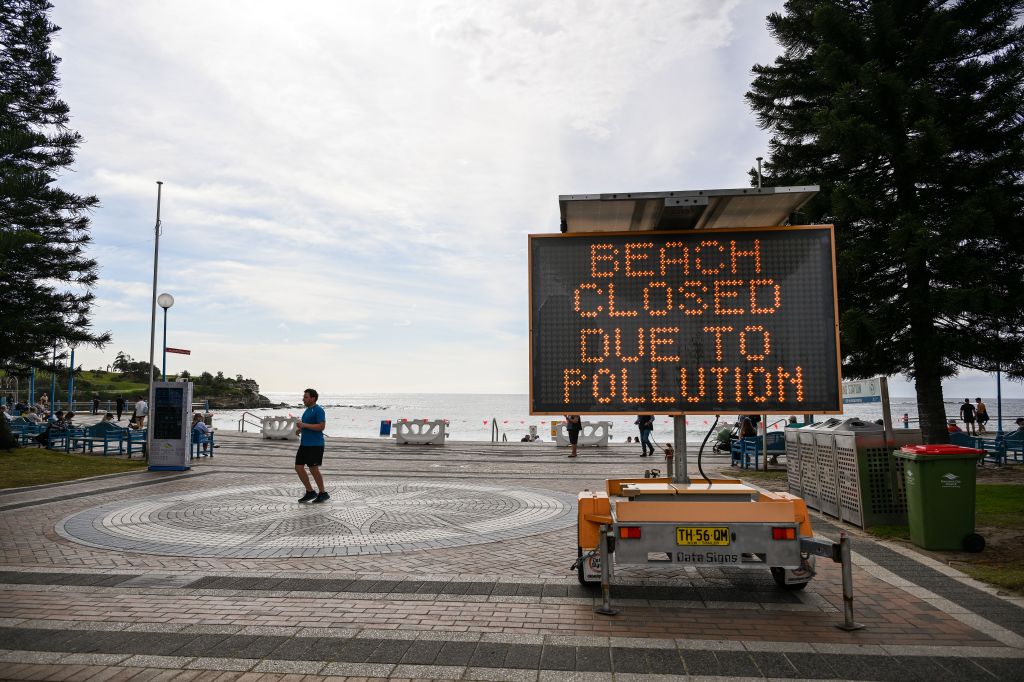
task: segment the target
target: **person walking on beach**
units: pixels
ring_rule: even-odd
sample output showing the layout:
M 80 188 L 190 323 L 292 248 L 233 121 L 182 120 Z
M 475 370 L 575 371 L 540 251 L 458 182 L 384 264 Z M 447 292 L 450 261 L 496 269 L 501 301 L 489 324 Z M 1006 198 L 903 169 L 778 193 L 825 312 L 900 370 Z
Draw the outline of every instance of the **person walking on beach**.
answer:
M 578 438 L 582 428 L 581 419 L 579 415 L 565 415 L 567 433 L 571 446 L 571 453 L 568 457 L 573 458 L 577 457 L 577 448 Z
M 121 421 L 122 417 L 126 403 L 125 399 L 122 395 L 118 395 L 115 401 L 116 411 L 116 415 L 117 421 Z
M 295 459 L 295 471 L 305 488 L 305 494 L 297 501 L 301 503 L 322 503 L 329 500 L 330 496 L 326 490 L 319 468 L 322 463 L 325 447 L 324 431 L 326 424 L 326 417 L 323 408 L 317 405 L 318 393 L 315 389 L 307 388 L 303 394 L 303 403 L 306 408 L 296 426 L 296 434 L 300 436 L 300 442 Z M 318 492 L 314 491 L 310 481 L 310 474 L 317 486 Z M 309 476 L 305 471 L 306 466 L 309 470 Z
M 984 433 L 988 431 L 985 426 L 989 420 L 989 418 L 986 405 L 982 401 L 981 397 L 977 397 L 976 400 L 975 410 L 976 414 L 977 428 L 979 433 Z
M 143 396 L 139 396 L 134 408 L 134 418 L 136 422 L 136 428 L 140 429 L 144 427 L 145 420 L 148 413 L 148 405 L 145 398 Z
M 654 452 L 654 447 L 650 440 L 653 429 L 654 419 L 653 415 L 643 415 L 638 415 L 634 423 L 638 426 L 639 430 L 641 447 L 642 449 L 641 457 L 653 456 Z
M 977 435 L 977 430 L 975 426 L 975 409 L 968 398 L 965 398 L 964 402 L 960 407 L 960 415 L 965 424 L 965 432 L 969 435 Z

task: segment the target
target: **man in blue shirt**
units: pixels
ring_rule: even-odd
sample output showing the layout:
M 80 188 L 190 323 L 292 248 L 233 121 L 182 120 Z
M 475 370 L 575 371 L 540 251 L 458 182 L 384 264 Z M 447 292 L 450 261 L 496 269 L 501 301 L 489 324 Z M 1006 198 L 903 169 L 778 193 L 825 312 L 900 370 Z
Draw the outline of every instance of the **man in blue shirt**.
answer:
M 306 408 L 296 427 L 296 434 L 301 437 L 295 460 L 295 471 L 304 485 L 306 492 L 298 501 L 303 502 L 322 503 L 330 499 L 330 495 L 326 492 L 324 483 L 319 468 L 322 462 L 325 447 L 324 432 L 326 424 L 326 417 L 323 408 L 317 405 L 318 391 L 308 387 L 303 394 L 303 403 Z M 309 471 L 318 488 L 319 493 L 315 492 L 311 486 L 310 479 L 304 468 L 309 467 Z

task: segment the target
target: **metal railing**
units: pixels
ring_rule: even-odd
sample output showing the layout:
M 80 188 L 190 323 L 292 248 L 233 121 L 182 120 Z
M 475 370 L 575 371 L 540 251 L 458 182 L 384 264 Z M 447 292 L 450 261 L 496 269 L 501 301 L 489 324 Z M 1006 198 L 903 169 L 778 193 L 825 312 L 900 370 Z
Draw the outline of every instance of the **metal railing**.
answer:
M 87 414 L 92 412 L 93 406 L 93 400 L 76 400 L 69 404 L 68 401 L 54 400 L 53 410 L 70 410 L 78 414 Z M 107 412 L 116 412 L 116 401 L 109 399 L 101 399 L 97 409 L 100 414 Z M 209 412 L 209 399 L 192 403 L 191 408 L 193 412 Z M 134 408 L 135 400 L 126 399 L 125 407 L 128 413 Z M 8 404 L 13 404 L 14 401 L 8 401 Z
M 491 423 L 491 443 L 504 442 L 508 442 L 507 434 L 501 432 L 498 426 L 496 418 L 492 418 Z
M 262 430 L 263 426 L 262 422 L 262 418 L 250 412 L 244 410 L 238 421 L 238 432 L 245 432 L 245 428 L 247 425 Z

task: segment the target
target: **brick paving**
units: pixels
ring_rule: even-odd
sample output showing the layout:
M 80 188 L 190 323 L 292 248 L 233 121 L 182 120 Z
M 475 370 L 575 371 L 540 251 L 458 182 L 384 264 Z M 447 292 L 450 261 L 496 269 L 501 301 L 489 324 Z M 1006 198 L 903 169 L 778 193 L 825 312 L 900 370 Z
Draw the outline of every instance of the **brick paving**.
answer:
M 604 478 L 640 475 L 661 462 L 642 460 L 627 446 L 585 451 L 576 462 L 549 445 L 454 443 L 441 447 L 399 447 L 389 440 L 330 440 L 323 473 L 336 499 L 324 509 L 301 508 L 292 500 L 301 489 L 291 470 L 292 445 L 220 433 L 215 457 L 196 460 L 192 472 L 142 472 L 0 493 L 0 678 L 54 680 L 311 680 L 338 679 L 613 680 L 734 678 L 1024 680 L 1024 606 L 928 558 L 816 517 L 816 531 L 834 539 L 842 529 L 854 536 L 855 617 L 866 629 L 843 632 L 840 567 L 819 559 L 817 576 L 803 593 L 780 592 L 766 572 L 724 568 L 619 567 L 613 595 L 619 616 L 596 615 L 597 596 L 574 579 L 575 527 L 572 499 L 580 489 L 602 489 Z M 710 458 L 704 468 L 720 468 L 722 459 Z

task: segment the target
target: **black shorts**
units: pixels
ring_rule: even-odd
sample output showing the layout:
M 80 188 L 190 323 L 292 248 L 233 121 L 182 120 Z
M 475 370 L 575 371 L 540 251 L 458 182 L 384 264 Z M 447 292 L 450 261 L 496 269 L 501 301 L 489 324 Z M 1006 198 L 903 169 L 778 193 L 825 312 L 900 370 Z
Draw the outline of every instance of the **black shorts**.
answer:
M 303 465 L 312 467 L 321 465 L 323 458 L 325 446 L 300 445 L 296 453 L 295 462 L 296 465 Z
M 578 438 L 581 430 L 567 430 L 569 440 L 571 444 L 576 445 L 578 442 Z
M 976 417 L 978 424 L 986 424 L 989 420 L 987 413 L 979 413 Z

